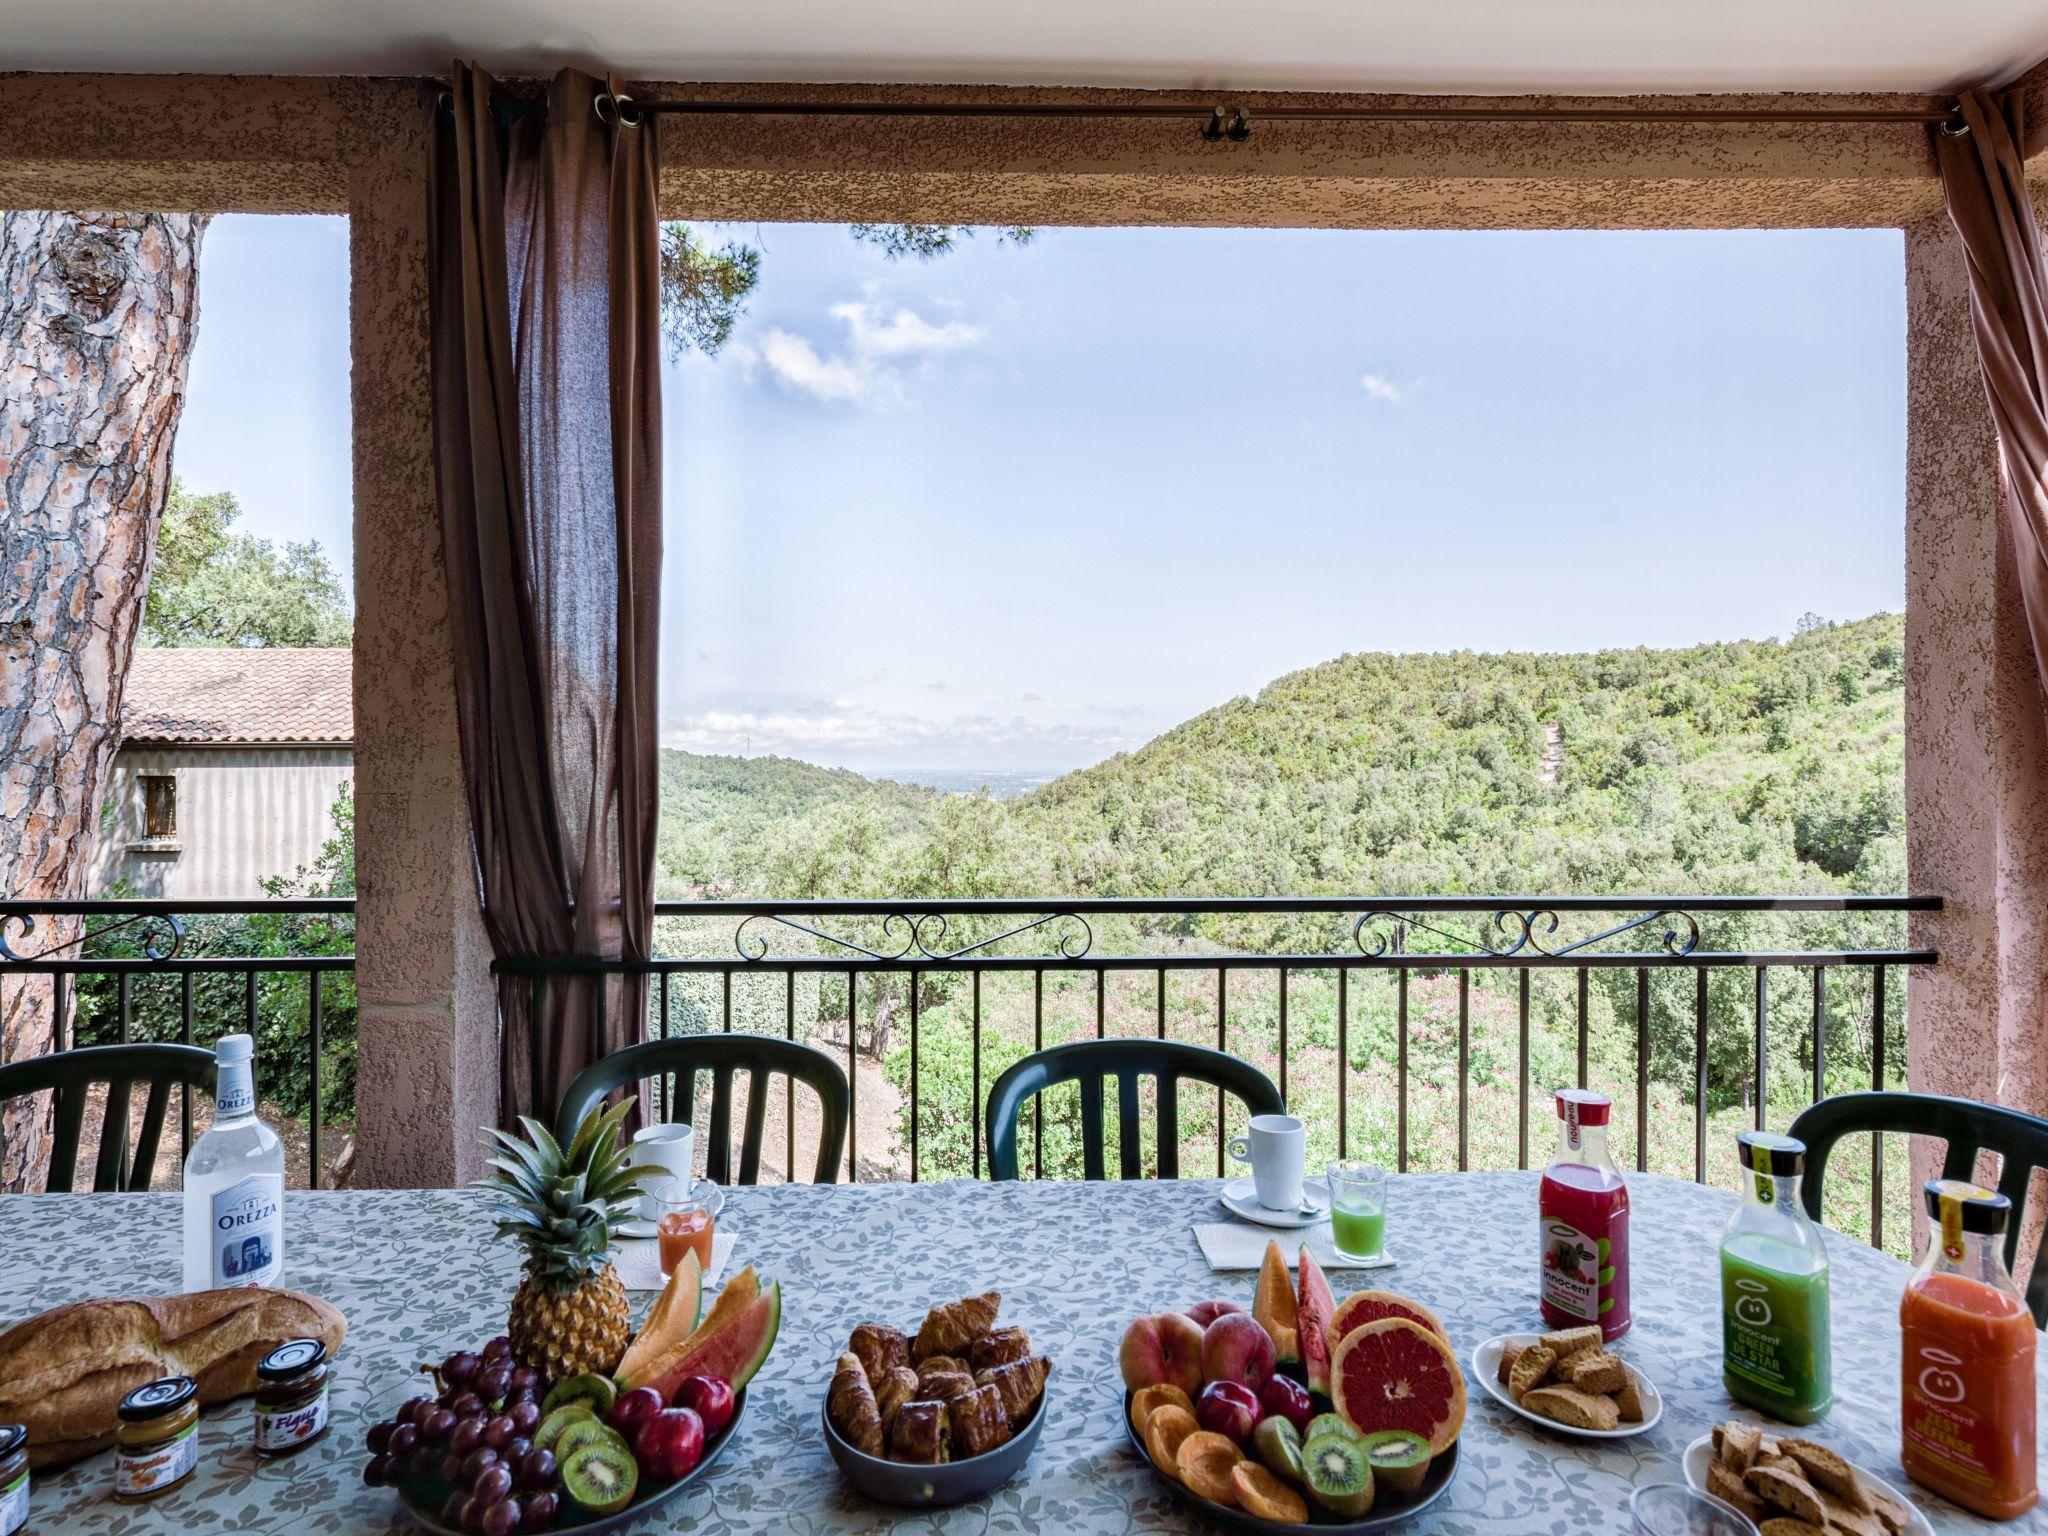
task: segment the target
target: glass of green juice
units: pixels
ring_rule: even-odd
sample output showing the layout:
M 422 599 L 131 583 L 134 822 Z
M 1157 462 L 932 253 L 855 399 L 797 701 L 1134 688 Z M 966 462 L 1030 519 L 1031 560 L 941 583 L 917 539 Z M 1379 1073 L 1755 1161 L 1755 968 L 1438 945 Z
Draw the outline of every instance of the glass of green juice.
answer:
M 1335 1248 L 1344 1259 L 1360 1262 L 1377 1262 L 1384 1252 L 1386 1170 L 1363 1162 L 1346 1160 L 1328 1164 L 1327 1176 L 1331 1199 L 1331 1219 Z

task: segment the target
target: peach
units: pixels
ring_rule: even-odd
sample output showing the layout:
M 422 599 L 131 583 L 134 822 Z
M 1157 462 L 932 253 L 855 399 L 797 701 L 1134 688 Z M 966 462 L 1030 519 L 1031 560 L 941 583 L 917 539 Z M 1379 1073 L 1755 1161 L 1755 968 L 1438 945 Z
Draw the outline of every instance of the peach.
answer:
M 1185 1310 L 1187 1315 L 1205 1329 L 1219 1317 L 1228 1313 L 1243 1312 L 1243 1308 L 1237 1304 L 1226 1300 L 1214 1299 L 1199 1302 Z
M 1126 1388 L 1134 1392 L 1151 1385 L 1173 1385 L 1192 1398 L 1203 1386 L 1204 1330 L 1183 1313 L 1164 1313 L 1139 1318 L 1126 1329 L 1120 1351 L 1120 1367 Z
M 1256 1394 L 1274 1373 L 1276 1354 L 1272 1339 L 1263 1326 L 1249 1314 L 1234 1311 L 1218 1317 L 1205 1330 L 1201 1354 L 1204 1379 L 1211 1382 L 1225 1381 L 1242 1383 Z

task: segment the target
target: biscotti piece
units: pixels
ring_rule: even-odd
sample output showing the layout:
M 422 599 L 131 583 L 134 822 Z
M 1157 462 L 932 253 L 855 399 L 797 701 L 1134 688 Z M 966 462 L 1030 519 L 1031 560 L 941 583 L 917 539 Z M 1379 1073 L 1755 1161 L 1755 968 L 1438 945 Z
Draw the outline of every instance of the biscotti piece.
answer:
M 1739 1474 L 1745 1474 L 1756 1461 L 1763 1437 L 1762 1431 L 1756 1426 L 1736 1421 L 1730 1421 L 1717 1429 L 1721 1438 L 1717 1445 L 1717 1455 Z
M 1801 1438 L 1786 1438 L 1781 1441 L 1782 1452 L 1799 1464 L 1809 1482 L 1822 1491 L 1832 1494 L 1857 1513 L 1867 1515 L 1875 1512 L 1856 1470 L 1837 1454 L 1823 1445 Z
M 1509 1386 L 1512 1369 L 1516 1362 L 1531 1346 L 1510 1341 L 1503 1345 L 1500 1355 L 1497 1370 L 1497 1379 L 1502 1386 Z
M 1817 1491 L 1800 1475 L 1774 1468 L 1758 1466 L 1750 1469 L 1744 1477 L 1751 1489 L 1767 1503 L 1797 1518 L 1819 1526 L 1826 1526 L 1827 1513 Z
M 1877 1517 L 1894 1536 L 1904 1531 L 1909 1523 L 1910 1517 L 1906 1507 L 1883 1490 L 1866 1484 L 1864 1490 Z
M 1598 1325 L 1585 1325 L 1574 1328 L 1553 1331 L 1542 1336 L 1540 1342 L 1553 1351 L 1557 1359 L 1564 1360 L 1585 1349 L 1601 1347 L 1603 1340 L 1602 1331 Z
M 1634 1374 L 1627 1374 L 1623 1385 L 1611 1395 L 1616 1405 L 1619 1417 L 1623 1423 L 1642 1423 L 1646 1414 Z
M 1577 1429 L 1610 1432 L 1618 1426 L 1618 1411 L 1611 1399 L 1564 1385 L 1552 1385 L 1531 1390 L 1521 1400 L 1521 1406 L 1531 1412 Z
M 1523 1352 L 1510 1374 L 1508 1386 L 1511 1397 L 1519 1402 L 1525 1394 L 1541 1385 L 1555 1362 L 1555 1353 L 1543 1345 L 1534 1345 Z
M 1618 1356 L 1604 1350 L 1584 1351 L 1560 1367 L 1559 1378 L 1584 1391 L 1599 1394 L 1616 1393 L 1629 1379 L 1627 1369 Z
M 1885 1536 L 1886 1527 L 1874 1514 L 1856 1510 L 1845 1501 L 1824 1488 L 1816 1489 L 1827 1515 L 1830 1529 L 1840 1536 Z
M 1760 1536 L 1827 1536 L 1826 1528 L 1798 1518 L 1780 1516 L 1763 1520 L 1759 1526 Z
M 1737 1509 L 1753 1522 L 1762 1521 L 1768 1510 L 1761 1499 L 1750 1491 L 1740 1475 L 1724 1463 L 1716 1461 L 1709 1465 L 1706 1481 L 1706 1492 Z

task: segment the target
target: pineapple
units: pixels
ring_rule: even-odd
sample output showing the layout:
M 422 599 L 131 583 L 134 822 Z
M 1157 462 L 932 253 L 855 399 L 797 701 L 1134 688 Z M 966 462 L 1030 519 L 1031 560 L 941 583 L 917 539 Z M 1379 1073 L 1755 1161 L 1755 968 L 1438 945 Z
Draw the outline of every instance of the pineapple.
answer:
M 629 1214 L 631 1199 L 640 1193 L 617 1133 L 633 1102 L 630 1098 L 612 1109 L 585 1117 L 565 1148 L 538 1122 L 522 1116 L 523 1138 L 491 1130 L 506 1155 L 489 1160 L 497 1175 L 480 1185 L 498 1202 L 497 1234 L 517 1240 L 526 1251 L 524 1278 L 510 1306 L 507 1331 L 518 1359 L 541 1370 L 550 1382 L 585 1372 L 609 1374 L 625 1351 L 631 1336 L 628 1296 L 608 1256 L 613 1226 Z

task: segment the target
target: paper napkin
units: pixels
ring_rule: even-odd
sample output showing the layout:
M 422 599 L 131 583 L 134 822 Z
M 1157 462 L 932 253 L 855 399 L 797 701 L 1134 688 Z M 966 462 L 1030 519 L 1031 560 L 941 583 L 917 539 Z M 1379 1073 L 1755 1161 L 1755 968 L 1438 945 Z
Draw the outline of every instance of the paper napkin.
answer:
M 1261 1267 L 1268 1242 L 1277 1241 L 1290 1269 L 1298 1267 L 1298 1248 L 1305 1246 L 1324 1269 L 1371 1269 L 1391 1266 L 1397 1261 L 1384 1251 L 1379 1259 L 1365 1264 L 1339 1255 L 1329 1224 L 1289 1230 L 1237 1223 L 1194 1224 L 1193 1232 L 1213 1271 L 1255 1270 Z
M 635 1240 L 621 1239 L 612 1246 L 613 1260 L 621 1282 L 628 1291 L 659 1291 L 664 1287 L 659 1264 L 659 1244 L 657 1239 Z M 735 1244 L 736 1234 L 723 1230 L 714 1230 L 711 1262 L 703 1277 L 703 1287 L 707 1292 L 715 1288 Z

